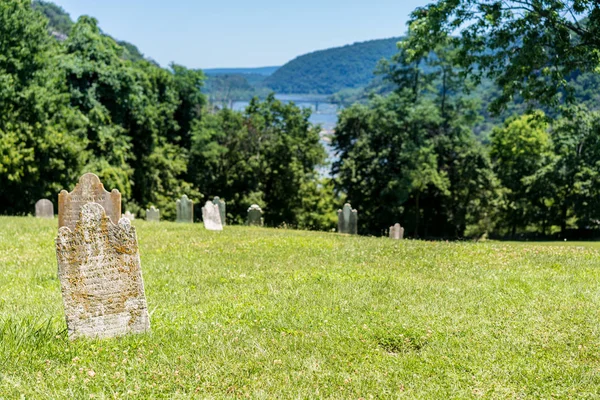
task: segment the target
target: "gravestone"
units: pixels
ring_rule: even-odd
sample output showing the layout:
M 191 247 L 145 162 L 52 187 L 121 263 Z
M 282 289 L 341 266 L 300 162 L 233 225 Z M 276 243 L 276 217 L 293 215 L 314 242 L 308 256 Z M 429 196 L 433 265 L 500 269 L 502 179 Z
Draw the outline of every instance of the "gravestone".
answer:
M 250 226 L 262 226 L 264 225 L 264 221 L 262 217 L 263 212 L 261 208 L 258 205 L 254 204 L 247 210 L 248 215 L 247 220 L 247 224 Z
M 338 232 L 346 234 L 357 234 L 357 210 L 351 207 L 350 203 L 346 203 L 342 209 L 338 211 Z
M 226 224 L 226 203 L 217 196 L 213 198 L 213 203 L 218 205 L 222 224 L 224 227 Z
M 100 204 L 88 203 L 83 206 L 74 231 L 65 226 L 60 228 L 56 242 L 58 269 L 69 338 L 88 337 L 105 338 L 148 331 L 150 327 L 141 269 L 136 232 L 127 219 L 121 219 L 118 224 L 113 224 Z
M 177 213 L 176 222 L 189 223 L 193 223 L 193 202 L 186 196 L 188 195 L 183 195 L 181 199 L 176 202 Z
M 398 240 L 403 239 L 404 235 L 404 228 L 398 223 L 394 224 L 396 225 L 390 227 L 389 230 L 389 237 L 393 239 Z
M 135 220 L 135 215 L 130 212 L 131 211 L 126 211 L 125 214 L 122 215 L 122 218 L 125 218 L 131 221 Z
M 50 200 L 46 199 L 42 199 L 38 201 L 37 201 L 35 205 L 35 213 L 37 218 L 50 218 L 50 219 L 54 218 L 54 211 L 53 204 Z
M 73 231 L 82 208 L 86 204 L 92 202 L 99 204 L 103 207 L 107 215 L 113 223 L 117 224 L 121 216 L 121 195 L 117 189 L 113 189 L 112 192 L 107 192 L 97 175 L 90 173 L 85 173 L 79 180 L 73 191 L 69 194 L 65 189 L 60 192 L 58 198 L 58 204 L 59 228 L 65 226 Z
M 150 222 L 159 222 L 160 220 L 160 210 L 155 208 L 154 206 L 151 206 L 151 208 L 146 210 L 146 220 Z
M 204 225 L 207 230 L 219 231 L 223 231 L 223 226 L 221 220 L 221 216 L 219 206 L 208 200 L 205 205 L 202 209 L 202 216 Z

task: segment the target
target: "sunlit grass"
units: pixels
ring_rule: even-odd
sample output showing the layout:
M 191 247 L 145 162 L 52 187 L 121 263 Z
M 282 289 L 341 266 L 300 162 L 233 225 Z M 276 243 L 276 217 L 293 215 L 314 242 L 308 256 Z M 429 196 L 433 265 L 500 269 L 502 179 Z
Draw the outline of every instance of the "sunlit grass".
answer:
M 597 398 L 600 385 L 600 248 L 597 243 L 456 243 L 409 241 L 343 236 L 332 234 L 228 226 L 223 233 L 207 232 L 199 225 L 136 222 L 153 332 L 114 340 L 78 340 L 72 343 L 67 339 L 54 248 L 56 222 L 26 218 L 0 218 L 0 398 L 238 398 L 453 398 Z

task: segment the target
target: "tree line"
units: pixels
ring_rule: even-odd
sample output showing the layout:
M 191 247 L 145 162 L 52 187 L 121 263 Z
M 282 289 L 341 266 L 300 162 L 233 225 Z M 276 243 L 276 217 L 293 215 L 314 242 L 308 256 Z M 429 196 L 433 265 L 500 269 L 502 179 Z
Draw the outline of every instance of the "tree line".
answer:
M 18 216 L 31 213 L 38 198 L 55 200 L 60 189 L 71 189 L 82 172 L 96 172 L 107 188 L 121 191 L 126 208 L 134 212 L 156 205 L 166 219 L 174 219 L 175 200 L 185 193 L 198 204 L 216 195 L 226 200 L 229 221 L 242 224 L 249 204 L 257 203 L 264 209 L 266 225 L 328 230 L 335 228 L 336 210 L 346 200 L 359 210 L 359 233 L 379 235 L 396 221 L 405 226 L 407 236 L 442 238 L 567 234 L 570 229 L 593 231 L 600 226 L 600 114 L 591 108 L 594 99 L 573 106 L 571 87 L 559 83 L 579 81 L 593 98 L 585 82 L 596 82 L 597 76 L 575 39 L 563 38 L 561 20 L 555 33 L 567 42 L 553 45 L 566 54 L 573 47 L 560 74 L 542 67 L 544 56 L 556 60 L 552 54 L 534 53 L 539 59 L 519 58 L 517 50 L 502 52 L 501 39 L 506 47 L 522 45 L 524 38 L 537 32 L 527 24 L 519 25 L 521 14 L 513 14 L 506 22 L 522 40 L 512 40 L 502 22 L 507 15 L 479 1 L 439 2 L 415 11 L 411 28 L 396 55 L 380 68 L 391 94 L 373 95 L 366 104 L 356 104 L 342 111 L 331 144 L 335 154 L 330 178 L 321 173 L 328 163 L 319 128 L 309 123 L 310 111 L 277 101 L 272 94 L 264 100 L 253 99 L 243 113 L 213 107 L 202 93 L 204 73 L 175 64 L 165 68 L 136 56 L 101 31 L 95 18 L 83 16 L 71 27 L 66 40 L 58 41 L 48 33 L 48 19 L 27 0 L 8 0 L 0 3 L 0 212 Z M 485 45 L 494 51 L 482 51 L 472 32 L 452 37 L 452 12 L 464 17 L 464 10 L 450 7 L 468 3 L 481 5 L 483 25 L 496 18 L 499 39 Z M 507 116 L 481 133 L 481 102 L 489 102 L 495 114 Z M 512 64 L 538 63 L 535 81 L 526 68 L 495 68 L 494 56 Z M 498 89 L 495 99 L 479 97 L 483 78 L 494 82 Z M 573 61 L 579 55 L 587 64 Z M 467 30 L 476 28 L 477 24 L 465 25 Z M 598 51 L 593 43 L 587 51 Z

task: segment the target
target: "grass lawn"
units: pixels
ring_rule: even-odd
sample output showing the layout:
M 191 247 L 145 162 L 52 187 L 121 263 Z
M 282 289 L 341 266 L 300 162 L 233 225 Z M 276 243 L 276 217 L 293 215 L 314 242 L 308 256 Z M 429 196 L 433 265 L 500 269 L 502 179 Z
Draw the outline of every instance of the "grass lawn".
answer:
M 147 299 L 151 316 L 152 333 L 109 340 L 68 340 L 57 273 L 54 242 L 57 221 L 0 217 L 0 398 L 236 398 L 412 398 L 428 399 L 467 398 L 600 398 L 600 245 L 575 243 L 458 243 L 406 241 L 306 232 L 228 226 L 223 233 L 207 232 L 200 224 L 150 223 L 136 220 Z

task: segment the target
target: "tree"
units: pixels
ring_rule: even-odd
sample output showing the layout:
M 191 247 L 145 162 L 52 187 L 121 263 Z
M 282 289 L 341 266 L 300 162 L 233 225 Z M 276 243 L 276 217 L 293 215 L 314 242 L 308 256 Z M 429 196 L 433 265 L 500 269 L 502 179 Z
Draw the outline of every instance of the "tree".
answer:
M 574 72 L 596 71 L 600 64 L 600 4 L 593 0 L 529 0 L 511 1 L 489 0 L 438 0 L 424 7 L 417 8 L 412 14 L 410 25 L 411 36 L 402 46 L 419 55 L 430 53 L 438 44 L 446 42 L 451 34 L 459 33 L 450 40 L 459 52 L 458 61 L 464 69 L 463 74 L 475 77 L 479 82 L 483 76 L 494 79 L 502 91 L 501 95 L 491 104 L 494 110 L 499 111 L 517 95 L 529 102 L 557 105 L 566 94 L 566 100 L 571 100 L 573 93 L 566 79 Z
M 285 104 L 277 100 L 271 95 L 264 101 L 253 99 L 243 114 L 226 109 L 219 111 L 214 115 L 206 114 L 194 129 L 189 171 L 192 180 L 208 197 L 219 196 L 227 201 L 230 218 L 237 222 L 245 221 L 247 207 L 254 203 L 259 204 L 265 212 L 265 222 L 272 226 L 286 225 L 313 228 L 326 227 L 329 216 L 324 220 L 314 217 L 314 213 L 321 212 L 330 216 L 334 213 L 332 207 L 321 209 L 322 202 L 315 203 L 313 207 L 305 208 L 307 197 L 314 198 L 328 191 L 330 184 L 318 182 L 318 167 L 324 163 L 325 151 L 320 141 L 319 128 L 309 122 L 310 110 L 300 108 L 291 103 Z
M 8 0 L 0 3 L 0 185 L 4 188 L 0 192 L 0 213 L 30 213 L 36 200 L 45 197 L 54 199 L 58 191 L 72 182 L 87 158 L 85 150 L 86 142 L 83 134 L 84 116 L 69 107 L 69 98 L 63 82 L 64 77 L 57 64 L 58 44 L 50 38 L 46 29 L 47 21 L 37 12 L 32 10 L 30 0 Z
M 509 228 L 512 236 L 514 237 L 518 228 L 524 228 L 530 223 L 535 222 L 535 207 L 543 207 L 543 196 L 530 190 L 532 183 L 530 177 L 543 169 L 550 159 L 551 141 L 548 132 L 548 125 L 544 113 L 538 112 L 530 115 L 525 115 L 507 120 L 503 127 L 495 127 L 491 135 L 491 155 L 494 165 L 494 169 L 503 186 L 507 189 L 504 193 L 505 200 L 504 207 L 499 212 L 501 221 L 505 221 L 501 225 Z

